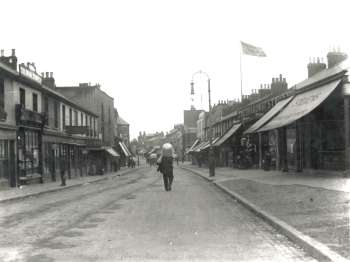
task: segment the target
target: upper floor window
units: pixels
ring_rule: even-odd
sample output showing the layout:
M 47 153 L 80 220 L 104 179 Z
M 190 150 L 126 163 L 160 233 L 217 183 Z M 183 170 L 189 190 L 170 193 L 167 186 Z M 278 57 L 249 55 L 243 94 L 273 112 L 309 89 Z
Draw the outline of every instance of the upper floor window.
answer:
M 58 113 L 59 103 L 56 101 L 55 100 L 54 107 L 54 124 L 55 128 L 58 128 Z
M 44 96 L 44 112 L 46 112 L 48 116 L 49 112 L 49 101 L 47 100 L 49 100 L 48 96 Z
M 4 85 L 4 80 L 2 79 L 0 79 L 0 110 L 2 109 L 3 111 L 5 107 L 5 103 L 4 100 L 5 102 Z
M 83 126 L 83 113 L 81 111 L 81 126 Z
M 74 114 L 74 125 L 77 126 L 78 126 L 78 113 L 75 109 Z
M 33 110 L 34 112 L 38 112 L 38 98 L 37 94 L 33 93 L 32 95 L 33 103 Z
M 70 107 L 69 112 L 69 125 L 72 126 L 72 110 Z
M 20 95 L 20 104 L 21 104 L 24 109 L 25 107 L 25 99 L 26 101 L 25 96 L 25 90 L 21 88 L 19 89 Z
M 62 118 L 63 128 L 65 128 L 66 124 L 66 112 L 64 104 L 62 107 Z
M 102 103 L 101 106 L 101 122 L 104 122 L 104 107 Z

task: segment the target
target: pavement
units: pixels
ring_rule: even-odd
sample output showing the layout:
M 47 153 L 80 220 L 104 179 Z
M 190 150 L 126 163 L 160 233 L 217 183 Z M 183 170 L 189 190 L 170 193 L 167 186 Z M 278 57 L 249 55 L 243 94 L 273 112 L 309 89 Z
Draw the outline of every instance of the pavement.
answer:
M 272 225 L 293 241 L 310 253 L 320 261 L 349 261 L 350 257 L 350 178 L 336 176 L 332 174 L 314 175 L 307 172 L 301 173 L 270 171 L 265 171 L 258 169 L 241 170 L 221 167 L 216 168 L 215 177 L 209 177 L 209 170 L 205 167 L 199 167 L 186 162 L 180 167 L 202 177 L 211 182 L 229 194 L 239 202 Z
M 0 203 L 10 202 L 47 193 L 59 191 L 69 189 L 69 188 L 81 186 L 85 184 L 92 183 L 96 183 L 100 181 L 115 177 L 116 176 L 121 176 L 129 173 L 138 169 L 139 168 L 130 169 L 132 168 L 123 167 L 117 172 L 110 172 L 103 175 L 76 177 L 66 180 L 66 186 L 60 186 L 61 182 L 59 178 L 54 182 L 46 182 L 42 184 L 39 183 L 35 184 L 24 185 L 19 187 L 11 188 L 7 188 L 0 191 Z

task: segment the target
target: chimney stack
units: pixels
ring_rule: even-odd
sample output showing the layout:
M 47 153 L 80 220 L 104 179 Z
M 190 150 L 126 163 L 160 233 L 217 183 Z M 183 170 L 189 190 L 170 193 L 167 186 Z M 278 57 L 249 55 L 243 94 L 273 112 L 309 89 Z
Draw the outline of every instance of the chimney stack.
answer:
M 327 56 L 328 68 L 330 68 L 338 64 L 347 59 L 347 57 L 348 57 L 346 53 L 340 51 L 340 50 L 339 46 L 337 52 L 334 47 L 333 50 L 333 51 L 328 52 Z
M 17 70 L 17 57 L 15 55 L 15 49 L 12 49 L 12 55 L 10 56 L 5 56 L 4 51 L 5 50 L 1 50 L 0 62 L 4 63 L 5 64 L 14 70 L 18 71 Z
M 46 74 L 42 73 L 42 83 L 52 89 L 54 89 L 56 87 L 55 82 L 55 80 L 53 76 L 53 72 L 46 72 L 44 73 Z
M 307 66 L 308 72 L 308 78 L 309 78 L 323 70 L 327 67 L 325 63 L 321 62 L 324 61 L 318 57 L 316 58 L 318 59 L 313 58 L 312 60 L 313 62 L 310 61 Z

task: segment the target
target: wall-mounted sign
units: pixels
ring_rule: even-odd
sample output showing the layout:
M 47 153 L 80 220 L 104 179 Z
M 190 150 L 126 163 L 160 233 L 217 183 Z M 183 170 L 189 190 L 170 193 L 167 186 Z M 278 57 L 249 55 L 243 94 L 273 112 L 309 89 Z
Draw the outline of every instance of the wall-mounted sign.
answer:
M 25 66 L 24 64 L 20 64 L 19 67 L 19 72 L 21 76 L 25 76 L 25 77 L 35 81 L 41 84 L 42 83 L 42 79 L 40 75 L 37 74 L 34 70 L 34 68 L 30 68 Z

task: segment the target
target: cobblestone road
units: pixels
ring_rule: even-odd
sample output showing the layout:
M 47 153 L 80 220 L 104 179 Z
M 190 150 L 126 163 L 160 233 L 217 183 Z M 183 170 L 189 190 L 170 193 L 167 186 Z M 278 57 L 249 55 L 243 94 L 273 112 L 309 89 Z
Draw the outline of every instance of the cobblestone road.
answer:
M 103 261 L 136 260 L 219 261 L 314 261 L 299 248 L 214 186 L 198 177 L 179 169 L 175 169 L 175 180 L 172 192 L 163 191 L 161 176 L 154 169 L 146 168 L 125 176 L 58 192 L 0 205 L 0 261 Z

